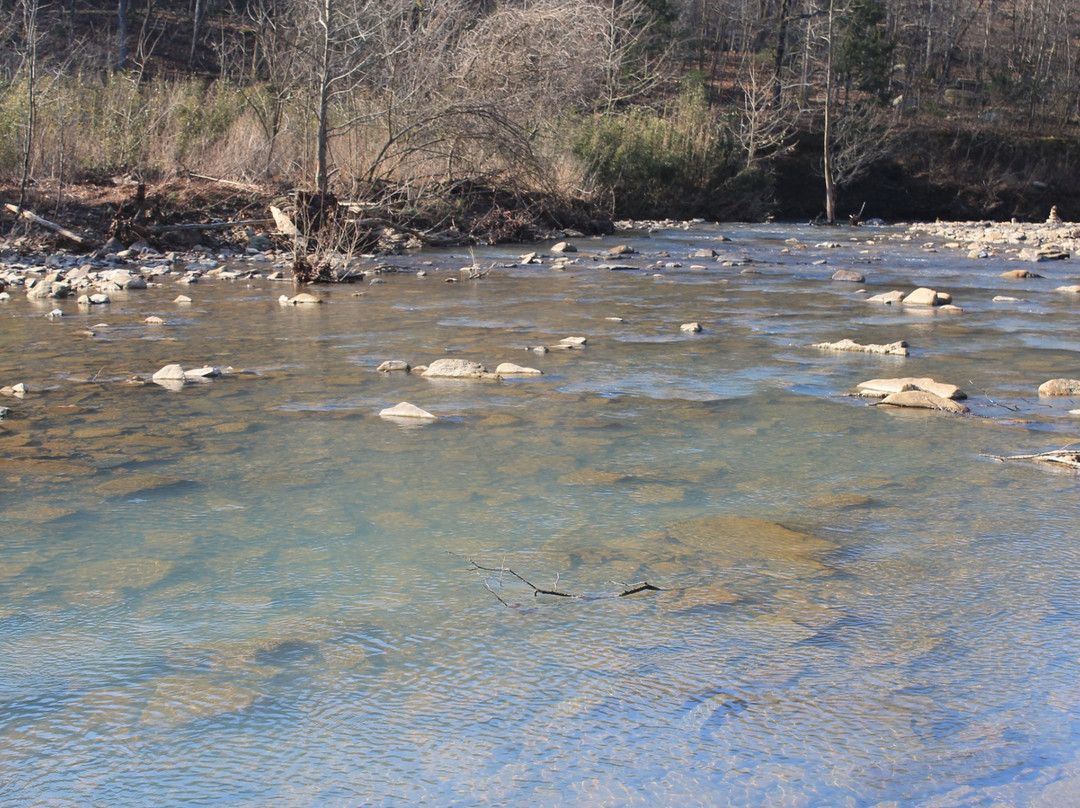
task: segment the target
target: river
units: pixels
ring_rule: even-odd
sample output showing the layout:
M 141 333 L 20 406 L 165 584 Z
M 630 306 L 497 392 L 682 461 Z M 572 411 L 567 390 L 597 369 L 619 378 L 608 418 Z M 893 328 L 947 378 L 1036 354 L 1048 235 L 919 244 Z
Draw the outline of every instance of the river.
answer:
M 1006 280 L 1007 256 L 975 260 L 892 228 L 702 225 L 576 241 L 576 262 L 556 269 L 544 245 L 396 256 L 375 283 L 312 289 L 323 305 L 279 306 L 290 286 L 260 278 L 179 285 L 167 279 L 95 307 L 15 296 L 0 305 L 0 386 L 25 382 L 0 429 L 0 802 L 23 806 L 450 806 L 1063 806 L 1080 794 L 1080 547 L 1076 473 L 990 457 L 1055 450 L 1077 439 L 1076 401 L 1038 397 L 1042 381 L 1077 376 L 1080 306 L 1054 287 L 1079 281 L 1074 261 L 1037 265 L 1041 278 Z M 969 416 L 880 406 L 844 394 L 868 378 L 928 376 L 966 390 Z M 535 367 L 543 376 L 457 382 L 375 370 L 386 359 L 423 365 L 445 356 Z M 923 286 L 950 293 L 963 312 L 870 304 L 868 295 Z M 232 369 L 220 377 L 173 390 L 145 380 L 166 363 Z M 910 343 L 908 357 L 822 352 L 813 342 Z M 404 400 L 430 411 L 438 420 L 391 421 L 378 412 Z M 637 248 L 615 271 L 593 257 L 621 242 Z M 864 285 L 829 280 L 841 267 L 865 274 Z M 471 281 L 458 270 L 474 261 L 490 271 Z M 544 263 L 522 265 L 517 256 L 536 248 Z M 563 337 L 585 337 L 585 345 L 559 350 Z M 620 597 L 638 581 L 658 587 Z M 575 596 L 536 595 L 530 585 Z

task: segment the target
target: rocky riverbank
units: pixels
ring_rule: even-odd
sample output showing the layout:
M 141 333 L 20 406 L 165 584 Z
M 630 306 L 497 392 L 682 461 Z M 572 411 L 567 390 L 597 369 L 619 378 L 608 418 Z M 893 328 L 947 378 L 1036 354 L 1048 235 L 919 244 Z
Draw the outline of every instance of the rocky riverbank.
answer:
M 967 250 L 971 258 L 982 258 L 1003 255 L 1034 262 L 1066 259 L 1080 252 L 1080 223 L 1063 222 L 1054 208 L 1043 223 L 1022 223 L 1015 220 L 1005 223 L 985 221 L 973 222 L 942 222 L 914 224 L 910 228 L 911 234 L 944 240 L 933 246 Z

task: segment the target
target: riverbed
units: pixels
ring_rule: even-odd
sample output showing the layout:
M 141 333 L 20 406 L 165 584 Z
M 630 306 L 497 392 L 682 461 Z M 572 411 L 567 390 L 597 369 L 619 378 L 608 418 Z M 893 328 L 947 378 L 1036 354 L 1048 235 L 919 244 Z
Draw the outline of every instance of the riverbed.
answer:
M 1063 806 L 1080 791 L 1080 546 L 1076 472 L 994 458 L 1051 450 L 1078 440 L 1078 401 L 1037 396 L 1041 382 L 1079 376 L 1080 297 L 1057 289 L 1080 281 L 1077 259 L 1031 264 L 1008 252 L 972 257 L 901 229 L 699 224 L 578 239 L 560 263 L 548 244 L 372 258 L 364 283 L 308 289 L 321 304 L 281 305 L 297 289 L 261 276 L 180 285 L 168 274 L 99 306 L 13 296 L 0 305 L 0 385 L 26 384 L 0 425 L 0 801 L 15 805 L 961 806 Z M 881 377 L 929 377 L 963 388 L 968 415 L 886 407 L 848 395 L 860 382 Z M 445 357 L 534 367 L 541 375 L 463 381 L 376 370 L 387 359 L 422 366 Z M 922 286 L 949 293 L 957 309 L 870 304 L 873 294 Z M 811 346 L 847 338 L 863 343 L 908 342 L 908 357 L 824 351 Z M 169 364 L 222 369 L 222 375 L 178 385 L 155 384 L 150 375 Z M 406 400 L 435 418 L 385 419 L 378 413 Z M 863 274 L 863 284 L 831 280 L 838 268 Z M 636 251 L 615 259 L 603 253 L 621 243 Z M 1002 278 L 1020 266 L 1042 277 Z

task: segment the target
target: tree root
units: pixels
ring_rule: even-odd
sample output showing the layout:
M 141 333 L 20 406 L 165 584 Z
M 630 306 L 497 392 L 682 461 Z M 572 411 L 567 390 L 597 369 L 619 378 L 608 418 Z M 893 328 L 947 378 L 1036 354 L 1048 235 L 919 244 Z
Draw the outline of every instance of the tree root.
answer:
M 1065 467 L 1080 470 L 1080 450 L 1064 447 L 1064 448 L 1040 453 L 1009 456 L 1002 456 L 986 454 L 982 455 L 1002 462 L 1007 461 L 1028 461 Z

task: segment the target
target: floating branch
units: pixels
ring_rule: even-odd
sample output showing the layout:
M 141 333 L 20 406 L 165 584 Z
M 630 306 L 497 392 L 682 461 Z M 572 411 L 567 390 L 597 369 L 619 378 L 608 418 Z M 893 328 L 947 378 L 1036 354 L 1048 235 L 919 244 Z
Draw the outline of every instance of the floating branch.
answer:
M 556 597 L 590 600 L 605 598 L 624 597 L 647 592 L 665 591 L 661 588 L 647 581 L 642 581 L 633 583 L 609 582 L 623 587 L 620 591 L 589 595 L 566 592 L 558 588 L 558 575 L 551 588 L 544 588 L 536 585 L 513 569 L 505 566 L 494 567 L 483 565 L 471 558 L 460 556 L 468 562 L 470 571 L 480 571 L 511 576 L 532 590 L 534 597 L 545 595 Z M 504 605 L 510 606 L 486 581 L 483 585 Z
M 1002 462 L 1007 461 L 1027 461 L 1067 467 L 1080 470 L 1080 450 L 1064 447 L 1064 448 L 1040 453 L 1032 454 L 1008 456 L 1001 456 L 985 454 L 984 456 L 992 458 Z
M 1000 403 L 991 398 L 988 393 L 977 385 L 971 380 L 969 378 L 969 384 L 981 393 L 986 398 L 990 405 L 1000 407 L 1015 412 L 1020 412 L 1020 406 L 1012 406 Z

